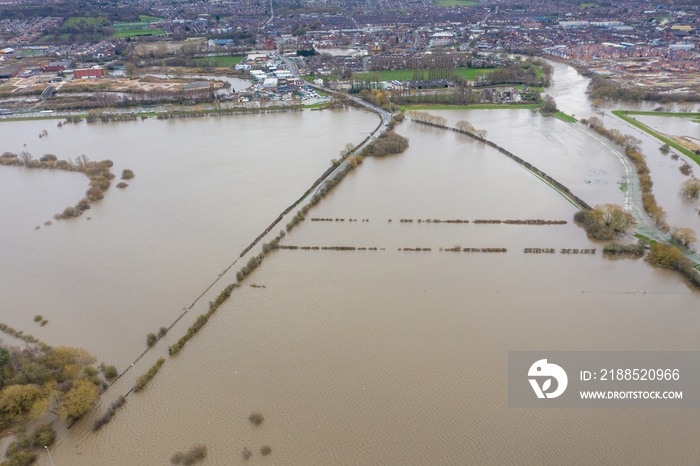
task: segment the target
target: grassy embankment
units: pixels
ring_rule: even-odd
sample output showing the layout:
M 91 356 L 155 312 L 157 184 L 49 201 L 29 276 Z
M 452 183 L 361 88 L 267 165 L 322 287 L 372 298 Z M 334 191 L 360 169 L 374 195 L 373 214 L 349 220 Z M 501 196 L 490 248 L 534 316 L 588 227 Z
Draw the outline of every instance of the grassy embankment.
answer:
M 635 119 L 628 116 L 629 115 L 671 116 L 672 117 L 696 117 L 700 116 L 700 113 L 683 113 L 661 112 L 647 112 L 635 111 L 613 110 L 612 113 L 631 124 L 651 135 L 689 157 L 699 165 L 700 165 L 700 157 L 699 155 L 657 132 L 648 126 Z
M 571 123 L 576 123 L 579 121 L 578 120 L 571 116 L 560 111 L 558 111 L 551 114 L 551 115 L 563 121 Z

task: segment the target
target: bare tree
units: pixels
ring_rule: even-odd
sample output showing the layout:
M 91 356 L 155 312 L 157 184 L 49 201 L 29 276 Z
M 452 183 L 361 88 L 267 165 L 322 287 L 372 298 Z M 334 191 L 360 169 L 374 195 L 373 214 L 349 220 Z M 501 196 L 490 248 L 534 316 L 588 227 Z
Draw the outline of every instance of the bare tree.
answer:
M 671 235 L 672 239 L 677 242 L 686 247 L 689 247 L 693 243 L 697 241 L 695 233 L 691 228 L 683 227 L 682 228 L 674 227 L 672 230 Z
M 20 160 L 24 166 L 28 166 L 31 162 L 33 160 L 33 156 L 28 152 L 27 151 L 24 151 L 20 152 L 19 157 Z

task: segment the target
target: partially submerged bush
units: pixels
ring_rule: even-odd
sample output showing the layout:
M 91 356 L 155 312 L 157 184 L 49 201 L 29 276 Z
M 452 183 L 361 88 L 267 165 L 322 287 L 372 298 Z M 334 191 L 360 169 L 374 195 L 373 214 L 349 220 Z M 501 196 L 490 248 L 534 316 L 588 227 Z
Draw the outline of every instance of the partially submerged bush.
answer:
M 174 454 L 171 458 L 171 464 L 178 464 L 191 465 L 206 458 L 207 456 L 207 447 L 204 445 L 199 445 L 194 447 L 186 452 L 178 452 Z
M 696 242 L 697 240 L 695 232 L 690 228 L 685 227 L 683 228 L 674 227 L 671 232 L 671 236 L 674 241 L 679 244 L 685 247 L 690 247 L 691 244 Z
M 135 176 L 133 171 L 129 169 L 124 169 L 121 176 L 121 179 L 128 180 L 134 178 L 134 176 Z
M 120 396 L 117 400 L 112 403 L 110 407 L 103 416 L 95 420 L 93 426 L 93 431 L 97 431 L 104 425 L 110 422 L 116 411 L 126 403 L 126 399 L 124 396 Z
M 102 365 L 102 371 L 104 375 L 108 380 L 116 378 L 118 374 L 116 367 L 114 365 L 110 365 L 108 366 Z
M 689 198 L 697 199 L 700 195 L 700 179 L 695 178 L 691 178 L 683 182 L 681 190 L 683 195 Z
M 137 382 L 134 388 L 134 392 L 140 392 L 157 373 L 162 365 L 166 360 L 163 358 L 159 358 L 155 364 L 144 374 L 138 378 Z
M 648 253 L 646 259 L 652 265 L 659 267 L 677 271 L 683 274 L 695 288 L 700 288 L 700 276 L 690 260 L 683 255 L 682 251 L 675 246 L 668 244 L 658 242 L 651 245 Z
M 611 243 L 605 246 L 603 250 L 603 254 L 612 255 L 619 255 L 634 256 L 639 257 L 644 255 L 646 246 L 646 242 L 640 239 L 637 243 L 633 244 L 623 245 L 615 243 Z
M 31 435 L 20 434 L 17 439 L 8 446 L 5 455 L 8 461 L 3 463 L 9 466 L 22 466 L 31 464 L 36 461 L 36 450 L 52 445 L 55 441 L 55 432 L 50 424 L 45 424 L 36 428 Z
M 408 146 L 408 140 L 392 131 L 385 131 L 379 135 L 376 139 L 369 144 L 362 150 L 360 155 L 363 157 L 367 157 L 371 156 L 376 157 L 383 157 L 388 155 L 402 153 Z
M 248 419 L 253 425 L 258 426 L 264 422 L 264 418 L 262 414 L 262 413 L 256 411 L 256 412 L 251 413 Z

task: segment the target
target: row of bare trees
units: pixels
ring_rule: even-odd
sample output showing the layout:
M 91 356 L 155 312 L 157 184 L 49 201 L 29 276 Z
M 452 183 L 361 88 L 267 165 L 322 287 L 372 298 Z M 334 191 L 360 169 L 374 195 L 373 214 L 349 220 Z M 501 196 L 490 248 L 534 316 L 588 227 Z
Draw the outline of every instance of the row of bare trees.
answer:
M 437 126 L 446 127 L 447 122 L 446 118 L 440 116 L 436 116 L 426 112 L 420 111 L 411 110 L 405 114 L 413 121 L 421 122 L 422 123 L 426 123 Z
M 482 138 L 485 138 L 487 134 L 487 131 L 482 129 L 478 130 L 469 122 L 465 120 L 461 120 L 456 123 L 455 127 L 459 130 L 467 133 L 475 135 Z

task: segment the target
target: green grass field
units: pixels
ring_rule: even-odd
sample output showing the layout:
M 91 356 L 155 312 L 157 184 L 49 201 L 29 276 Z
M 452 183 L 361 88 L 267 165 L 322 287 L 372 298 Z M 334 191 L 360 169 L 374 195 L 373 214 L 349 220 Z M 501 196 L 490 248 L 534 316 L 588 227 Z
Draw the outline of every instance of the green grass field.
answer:
M 578 121 L 578 120 L 571 116 L 566 114 L 563 112 L 559 111 L 559 112 L 552 113 L 551 115 L 562 120 L 566 122 L 575 123 Z
M 161 20 L 163 18 L 151 16 L 143 15 L 139 15 L 139 20 L 143 22 L 152 22 Z
M 617 110 L 613 112 L 623 113 L 626 115 L 633 115 L 656 116 L 674 117 L 683 118 L 696 118 L 700 117 L 700 113 L 696 113 L 672 112 L 665 112 L 643 111 L 625 111 Z
M 581 5 L 580 3 L 580 8 L 594 8 L 600 6 L 594 3 L 582 3 Z
M 166 32 L 162 29 L 157 29 L 153 30 L 149 29 L 142 29 L 140 30 L 118 31 L 114 33 L 111 37 L 114 38 L 124 37 L 141 36 L 161 35 Z
M 464 6 L 472 6 L 479 5 L 479 3 L 473 1 L 465 0 L 433 0 L 433 4 L 440 7 Z
M 243 61 L 244 57 L 222 57 L 219 56 L 215 57 L 208 57 L 198 58 L 194 61 L 201 62 L 215 62 L 217 66 L 233 66 Z

